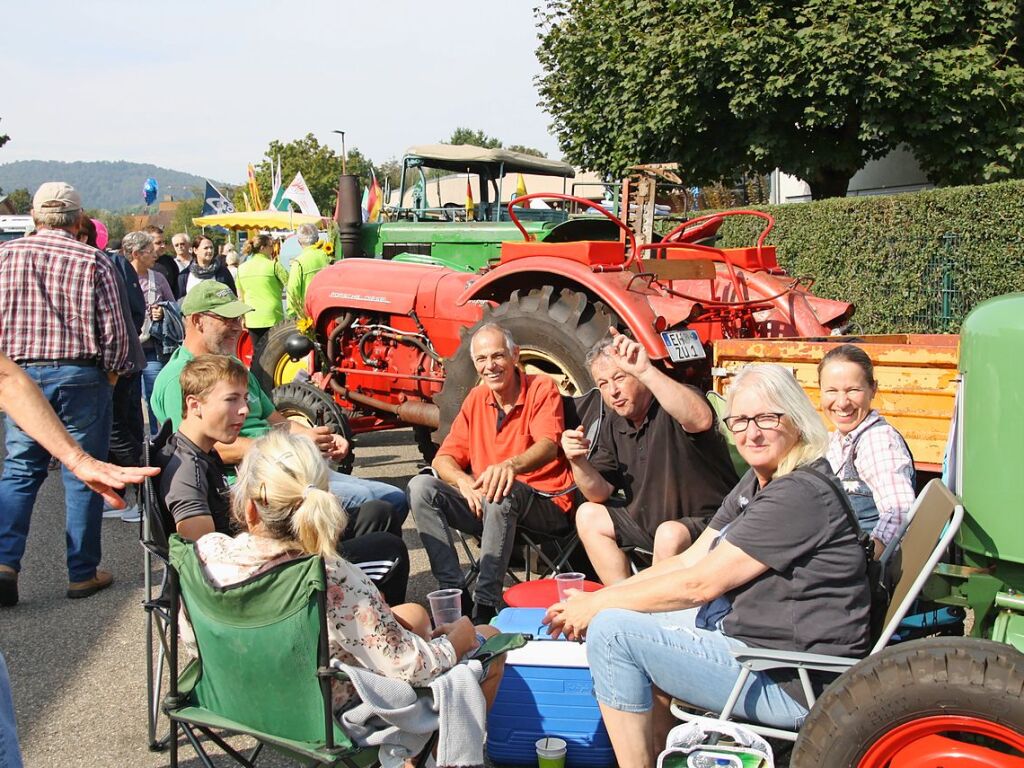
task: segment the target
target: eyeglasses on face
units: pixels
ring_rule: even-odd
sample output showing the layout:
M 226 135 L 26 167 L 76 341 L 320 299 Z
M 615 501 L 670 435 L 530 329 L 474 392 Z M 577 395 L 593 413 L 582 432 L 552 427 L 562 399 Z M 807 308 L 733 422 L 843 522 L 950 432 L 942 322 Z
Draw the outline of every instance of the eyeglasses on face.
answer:
M 723 419 L 726 426 L 732 433 L 742 433 L 746 431 L 750 422 L 755 423 L 758 428 L 765 430 L 772 430 L 778 428 L 781 418 L 786 414 L 779 412 L 770 412 L 755 415 L 751 417 L 741 416 L 731 416 Z

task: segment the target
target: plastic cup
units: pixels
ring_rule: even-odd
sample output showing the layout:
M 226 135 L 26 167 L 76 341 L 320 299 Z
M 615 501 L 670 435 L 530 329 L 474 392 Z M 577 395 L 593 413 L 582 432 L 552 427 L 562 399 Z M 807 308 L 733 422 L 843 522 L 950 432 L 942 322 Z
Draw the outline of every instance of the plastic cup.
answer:
M 584 587 L 585 574 L 577 572 L 558 573 L 555 577 L 559 603 L 567 599 L 570 590 L 578 590 L 582 591 Z
M 434 627 L 436 628 L 444 624 L 452 623 L 458 620 L 462 614 L 461 598 L 462 590 L 457 588 L 448 588 L 434 591 L 427 595 Z
M 539 768 L 564 768 L 567 749 L 567 744 L 565 740 L 557 737 L 546 736 L 536 741 L 536 749 Z

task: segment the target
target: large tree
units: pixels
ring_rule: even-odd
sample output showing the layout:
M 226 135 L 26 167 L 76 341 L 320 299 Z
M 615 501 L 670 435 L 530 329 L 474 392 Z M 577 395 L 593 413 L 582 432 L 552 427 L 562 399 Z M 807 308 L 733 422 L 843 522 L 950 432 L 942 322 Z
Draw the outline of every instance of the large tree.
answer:
M 1021 29 L 1021 0 L 709 0 L 550 0 L 537 13 L 542 35 L 537 53 L 545 72 L 538 80 L 542 99 L 567 160 L 598 171 L 619 174 L 631 163 L 677 161 L 687 181 L 704 183 L 750 171 L 764 173 L 776 167 L 807 180 L 815 198 L 844 195 L 850 178 L 867 160 L 879 158 L 901 143 L 909 144 L 928 176 L 938 183 L 977 183 L 1024 174 L 1024 75 L 1016 37 Z

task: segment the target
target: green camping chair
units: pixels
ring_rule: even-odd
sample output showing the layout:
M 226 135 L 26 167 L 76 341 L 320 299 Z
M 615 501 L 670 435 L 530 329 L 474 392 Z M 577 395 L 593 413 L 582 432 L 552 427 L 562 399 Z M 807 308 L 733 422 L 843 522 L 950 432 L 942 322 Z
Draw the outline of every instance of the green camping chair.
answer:
M 346 679 L 342 671 L 330 668 L 326 612 L 326 576 L 323 560 L 313 555 L 289 561 L 227 589 L 213 586 L 203 572 L 194 544 L 174 535 L 170 539 L 170 620 L 168 664 L 171 675 L 164 709 L 171 721 L 170 766 L 177 766 L 178 731 L 180 727 L 204 766 L 214 767 L 200 739 L 200 733 L 243 766 L 251 767 L 265 744 L 306 766 L 349 766 L 355 768 L 377 765 L 377 748 L 359 748 L 334 720 L 331 703 L 331 682 Z M 195 636 L 199 656 L 178 673 L 178 614 L 182 603 Z M 482 662 L 527 642 L 522 635 L 498 635 L 476 653 Z M 249 735 L 259 742 L 248 757 L 228 744 L 220 732 Z M 428 758 L 434 740 L 430 741 L 420 757 L 420 765 Z
M 213 766 L 197 733 L 203 734 L 242 765 L 251 766 L 265 743 L 306 765 L 366 766 L 375 762 L 376 749 L 359 750 L 333 720 L 325 611 L 326 577 L 322 559 L 306 556 L 283 564 L 226 590 L 212 586 L 205 577 L 194 544 L 175 535 L 170 538 L 171 625 L 169 663 L 171 678 L 164 709 L 171 721 L 170 766 L 177 766 L 177 730 L 180 726 L 204 766 Z M 199 655 L 178 674 L 178 604 L 183 603 L 195 636 Z M 228 744 L 218 731 L 246 734 L 260 742 L 247 758 Z

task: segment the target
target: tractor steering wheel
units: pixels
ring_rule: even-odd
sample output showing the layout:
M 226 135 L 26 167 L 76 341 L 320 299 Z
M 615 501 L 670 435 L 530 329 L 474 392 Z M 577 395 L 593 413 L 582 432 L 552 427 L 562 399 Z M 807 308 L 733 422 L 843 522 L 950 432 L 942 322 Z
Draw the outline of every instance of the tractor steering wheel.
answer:
M 533 193 L 512 199 L 508 205 L 509 217 L 523 235 L 525 241 L 531 241 L 535 239 L 522 225 L 514 210 L 514 206 L 533 199 L 543 198 L 548 199 L 556 199 L 574 202 L 595 210 L 611 221 L 623 232 L 627 239 L 630 247 L 630 257 L 627 261 L 625 267 L 637 257 L 637 245 L 635 236 L 625 223 L 599 205 L 587 199 L 575 196 L 558 193 Z

